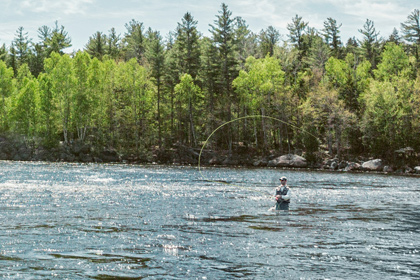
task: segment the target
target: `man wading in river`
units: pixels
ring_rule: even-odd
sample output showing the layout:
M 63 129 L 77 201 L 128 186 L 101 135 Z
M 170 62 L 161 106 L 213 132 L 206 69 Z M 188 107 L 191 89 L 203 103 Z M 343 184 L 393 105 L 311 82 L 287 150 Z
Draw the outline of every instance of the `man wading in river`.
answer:
M 275 198 L 277 202 L 276 203 L 275 209 L 278 210 L 289 210 L 290 196 L 290 189 L 287 185 L 287 178 L 283 176 L 284 177 L 280 177 L 281 185 L 276 188 L 276 191 Z

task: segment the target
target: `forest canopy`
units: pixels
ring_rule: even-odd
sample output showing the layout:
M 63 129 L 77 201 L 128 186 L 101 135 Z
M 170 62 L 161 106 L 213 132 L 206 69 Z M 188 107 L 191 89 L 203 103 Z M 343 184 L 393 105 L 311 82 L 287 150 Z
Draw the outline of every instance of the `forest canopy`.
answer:
M 197 20 L 187 11 L 176 25 L 175 30 L 164 36 L 155 30 L 134 19 L 125 24 L 126 32 L 118 35 L 113 27 L 106 33 L 98 31 L 89 38 L 83 50 L 70 54 L 63 53 L 71 44 L 71 39 L 64 26 L 43 26 L 38 29 L 38 41 L 30 39 L 22 26 L 18 29 L 10 46 L 3 45 L 0 50 L 0 133 L 5 136 L 22 136 L 35 145 L 50 147 L 74 141 L 86 142 L 99 148 L 112 148 L 122 153 L 146 155 L 153 149 L 168 149 L 177 144 L 198 148 L 217 127 L 236 118 L 253 115 L 268 116 L 282 121 L 265 118 L 244 119 L 222 129 L 211 140 L 209 148 L 231 151 L 242 145 L 263 153 L 273 150 L 286 154 L 298 149 L 304 151 L 309 159 L 315 161 L 319 150 L 327 150 L 330 156 L 347 157 L 362 154 L 390 158 L 396 149 L 410 146 L 417 150 L 420 146 L 420 78 L 419 73 L 420 21 L 419 10 L 414 10 L 388 38 L 382 38 L 369 18 L 354 36 L 343 43 L 340 33 L 341 23 L 332 18 L 325 19 L 322 30 L 315 29 L 299 15 L 291 15 L 286 34 L 281 34 L 271 25 L 257 33 L 251 31 L 245 19 L 233 16 L 227 5 L 221 3 L 220 10 L 209 25 L 210 36 L 204 36 L 197 28 Z

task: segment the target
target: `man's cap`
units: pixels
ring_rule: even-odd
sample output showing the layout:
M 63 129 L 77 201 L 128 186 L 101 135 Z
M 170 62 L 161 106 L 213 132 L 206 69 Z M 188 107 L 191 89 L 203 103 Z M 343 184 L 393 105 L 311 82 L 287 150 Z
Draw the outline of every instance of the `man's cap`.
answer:
M 284 176 L 283 175 L 280 179 L 282 182 L 282 180 L 286 180 L 288 179 Z

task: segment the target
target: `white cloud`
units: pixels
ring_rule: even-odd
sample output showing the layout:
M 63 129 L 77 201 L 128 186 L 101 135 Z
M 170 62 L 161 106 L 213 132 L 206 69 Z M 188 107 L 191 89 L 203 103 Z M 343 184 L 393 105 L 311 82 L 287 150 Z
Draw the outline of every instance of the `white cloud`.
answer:
M 92 4 L 95 0 L 23 0 L 18 4 L 20 13 L 63 13 L 68 15 L 73 14 L 86 14 L 86 10 L 90 4 Z

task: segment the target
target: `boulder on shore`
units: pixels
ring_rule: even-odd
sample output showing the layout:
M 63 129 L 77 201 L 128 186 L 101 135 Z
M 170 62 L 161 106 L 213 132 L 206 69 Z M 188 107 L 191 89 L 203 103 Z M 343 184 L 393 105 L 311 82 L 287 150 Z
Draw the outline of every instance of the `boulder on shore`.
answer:
M 347 172 L 354 171 L 356 171 L 360 169 L 360 164 L 359 164 L 355 162 L 349 162 L 345 168 L 343 170 Z
M 362 164 L 361 169 L 365 171 L 382 171 L 384 166 L 383 167 L 383 163 L 381 159 L 375 159 L 367 161 Z
M 274 159 L 269 161 L 267 166 L 270 167 L 295 167 L 302 168 L 307 166 L 307 162 L 306 159 L 300 156 L 292 154 L 286 154 L 288 155 L 283 155 Z

